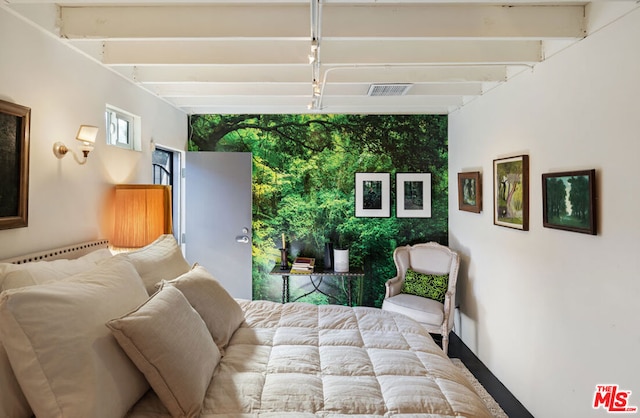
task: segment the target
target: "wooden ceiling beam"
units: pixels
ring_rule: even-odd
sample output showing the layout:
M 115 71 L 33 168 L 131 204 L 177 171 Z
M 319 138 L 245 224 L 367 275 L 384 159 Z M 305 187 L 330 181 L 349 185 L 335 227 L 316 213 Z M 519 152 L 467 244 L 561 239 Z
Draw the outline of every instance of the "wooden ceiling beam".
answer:
M 583 5 L 526 5 L 506 6 L 486 4 L 375 4 L 327 4 L 321 5 L 321 39 L 367 38 L 435 38 L 562 39 L 566 38 L 579 39 L 585 35 L 585 11 Z M 308 4 L 283 3 L 261 4 L 241 4 L 221 4 L 140 5 L 77 6 L 60 6 L 60 36 L 71 39 L 202 38 L 277 38 L 310 39 L 310 9 Z
M 542 58 L 542 43 L 538 41 L 460 41 L 442 40 L 432 41 L 404 40 L 354 40 L 350 41 L 325 41 L 321 61 L 325 65 L 394 64 L 497 63 L 539 62 Z M 199 41 L 179 40 L 140 40 L 136 41 L 107 41 L 103 43 L 101 61 L 108 65 L 184 65 L 188 64 L 231 65 L 301 65 L 308 64 L 309 44 L 303 41 L 257 40 L 246 41 L 230 40 L 203 40 Z
M 167 66 L 145 65 L 136 66 L 130 65 L 117 67 L 118 71 L 129 78 L 141 83 L 206 83 L 210 82 L 227 83 L 266 83 L 309 82 L 309 64 L 303 65 L 253 65 L 249 66 L 237 65 L 175 65 Z M 505 65 L 455 66 L 379 66 L 341 67 L 322 65 L 322 74 L 327 74 L 327 79 L 334 83 L 393 82 L 499 82 L 507 80 L 507 69 Z

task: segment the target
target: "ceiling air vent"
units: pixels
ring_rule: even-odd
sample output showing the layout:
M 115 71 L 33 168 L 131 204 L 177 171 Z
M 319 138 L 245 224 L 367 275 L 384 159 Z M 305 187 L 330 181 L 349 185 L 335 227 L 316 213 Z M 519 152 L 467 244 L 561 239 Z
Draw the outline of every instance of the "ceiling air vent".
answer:
M 371 84 L 368 91 L 368 96 L 401 96 L 405 94 L 410 88 L 413 84 L 394 83 L 390 84 Z

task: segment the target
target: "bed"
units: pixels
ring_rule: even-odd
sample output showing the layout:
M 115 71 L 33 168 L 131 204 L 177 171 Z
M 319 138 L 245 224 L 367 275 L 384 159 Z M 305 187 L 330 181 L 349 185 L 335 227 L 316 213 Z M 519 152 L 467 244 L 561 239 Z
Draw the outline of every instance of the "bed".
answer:
M 491 415 L 468 382 L 418 323 L 402 315 L 373 308 L 234 300 L 202 266 L 185 261 L 174 238 L 167 234 L 145 248 L 130 253 L 111 255 L 104 240 L 79 245 L 81 250 L 52 255 L 55 251 L 0 261 L 0 416 L 23 417 L 181 417 L 487 417 Z

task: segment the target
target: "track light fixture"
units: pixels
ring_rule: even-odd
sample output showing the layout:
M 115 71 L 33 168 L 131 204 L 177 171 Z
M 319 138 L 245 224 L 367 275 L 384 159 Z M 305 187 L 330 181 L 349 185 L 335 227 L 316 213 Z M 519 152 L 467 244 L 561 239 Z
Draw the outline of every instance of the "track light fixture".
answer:
M 320 106 L 322 91 L 320 80 L 320 42 L 321 36 L 320 32 L 321 28 L 321 0 L 310 0 L 311 35 L 311 39 L 309 59 L 309 63 L 312 67 L 312 90 L 311 101 L 307 107 L 310 110 L 319 110 Z
M 311 43 L 310 54 L 308 55 L 309 61 L 310 65 L 311 64 L 315 63 L 318 59 L 318 43 L 316 39 L 314 38 Z

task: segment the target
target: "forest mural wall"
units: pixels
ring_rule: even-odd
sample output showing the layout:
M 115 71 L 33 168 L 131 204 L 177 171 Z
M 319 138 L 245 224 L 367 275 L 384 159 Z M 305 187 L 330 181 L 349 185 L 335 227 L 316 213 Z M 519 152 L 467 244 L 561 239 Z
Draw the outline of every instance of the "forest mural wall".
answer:
M 189 151 L 251 152 L 253 158 L 253 299 L 281 301 L 281 279 L 268 274 L 279 260 L 282 234 L 286 235 L 290 261 L 297 255 L 316 257 L 317 263 L 322 264 L 325 242 L 349 249 L 350 266 L 364 269 L 365 278 L 358 288 L 357 300 L 362 305 L 380 307 L 384 294 L 384 282 L 395 275 L 392 253 L 396 246 L 431 241 L 446 245 L 448 237 L 448 174 L 447 117 L 443 115 L 193 115 L 190 119 Z M 355 217 L 354 199 L 355 173 L 391 173 L 391 212 L 389 218 Z M 431 218 L 396 218 L 396 173 L 431 173 Z M 346 299 L 342 284 L 325 280 L 323 290 L 343 303 Z M 291 299 L 308 292 L 307 277 L 291 282 Z M 316 303 L 336 302 L 319 293 L 314 293 L 300 300 Z

